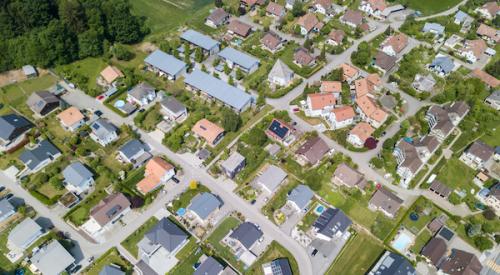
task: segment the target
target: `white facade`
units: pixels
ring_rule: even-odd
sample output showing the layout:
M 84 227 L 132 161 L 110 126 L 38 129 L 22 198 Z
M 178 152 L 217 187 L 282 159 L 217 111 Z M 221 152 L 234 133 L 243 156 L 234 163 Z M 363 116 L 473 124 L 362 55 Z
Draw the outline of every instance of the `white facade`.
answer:
M 118 139 L 118 134 L 115 132 L 110 132 L 109 134 L 104 137 L 100 138 L 93 133 L 90 133 L 90 135 L 91 139 L 98 143 L 102 146 L 104 147 Z
M 70 191 L 78 195 L 87 191 L 92 187 L 95 181 L 94 181 L 93 177 L 89 177 L 85 182 L 80 185 L 82 186 L 75 186 L 69 183 L 65 186 L 68 191 Z
M 460 56 L 464 57 L 469 63 L 474 63 L 478 60 L 476 56 L 475 56 L 473 51 L 471 50 L 463 50 L 461 51 L 460 52 Z
M 142 107 L 150 103 L 156 98 L 156 93 L 153 91 L 151 91 L 146 95 L 141 98 L 137 98 L 129 94 L 127 96 L 127 101 L 132 104 L 134 104 L 134 103 Z
M 388 55 L 391 56 L 396 56 L 396 52 L 395 51 L 391 45 L 386 45 L 382 47 L 382 51 Z
M 341 121 L 337 121 L 337 119 L 335 113 L 331 112 L 326 117 L 331 126 L 333 130 L 344 128 L 354 123 L 354 118 L 349 118 Z
M 364 146 L 364 142 L 356 135 L 350 133 L 348 136 L 347 141 L 353 145 L 353 146 L 358 147 L 362 147 Z

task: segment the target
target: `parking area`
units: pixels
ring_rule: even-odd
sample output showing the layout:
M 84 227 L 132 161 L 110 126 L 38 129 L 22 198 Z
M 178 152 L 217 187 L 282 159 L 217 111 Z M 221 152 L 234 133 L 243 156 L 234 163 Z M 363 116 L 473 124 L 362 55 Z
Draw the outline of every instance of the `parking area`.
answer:
M 325 241 L 320 239 L 316 239 L 312 241 L 310 245 L 307 247 L 307 251 L 312 264 L 313 270 L 313 274 L 324 274 L 340 252 L 345 244 L 349 238 L 349 236 L 344 237 L 334 238 L 329 241 Z

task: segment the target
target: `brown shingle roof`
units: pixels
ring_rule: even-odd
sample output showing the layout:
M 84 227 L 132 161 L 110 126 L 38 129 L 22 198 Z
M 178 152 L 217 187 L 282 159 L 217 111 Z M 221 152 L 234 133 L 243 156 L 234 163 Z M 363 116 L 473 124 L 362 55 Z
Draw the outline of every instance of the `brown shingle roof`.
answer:
M 341 44 L 345 36 L 345 32 L 342 30 L 333 30 L 329 33 L 328 38 L 332 40 L 339 44 Z
M 440 266 L 440 269 L 444 272 L 448 274 L 455 275 L 478 275 L 483 267 L 476 256 L 473 254 L 462 250 L 456 249 L 452 249 L 451 254 Z
M 308 13 L 298 19 L 297 24 L 303 27 L 308 31 L 306 32 L 310 32 L 319 22 L 315 15 L 311 13 Z
M 284 11 L 284 7 L 275 2 L 269 2 L 268 7 L 267 5 L 266 12 L 267 12 L 276 16 L 280 16 L 282 15 Z
M 363 23 L 362 22 L 363 16 L 361 12 L 356 10 L 347 10 L 343 16 L 342 19 L 344 21 L 349 22 L 357 26 L 358 26 Z
M 245 37 L 249 34 L 252 28 L 252 26 L 242 22 L 236 19 L 233 19 L 229 24 L 227 28 L 228 28 L 228 30 L 240 36 Z
M 436 179 L 431 183 L 431 184 L 429 188 L 432 191 L 437 193 L 437 194 L 446 198 L 450 195 L 451 191 L 448 187 Z
M 350 187 L 357 187 L 361 189 L 364 189 L 367 185 L 368 184 L 363 175 L 354 169 L 350 167 L 344 163 L 341 163 L 337 168 L 334 173 L 334 177 L 338 179 L 342 183 Z
M 495 88 L 500 85 L 500 80 L 499 80 L 493 76 L 479 69 L 474 69 L 470 74 L 471 76 L 479 79 L 484 82 L 484 83 L 490 87 Z
M 126 197 L 121 193 L 116 193 L 108 196 L 101 201 L 94 207 L 90 211 L 90 215 L 99 225 L 103 226 L 118 216 L 126 209 L 130 207 L 130 203 Z
M 324 140 L 319 137 L 314 137 L 310 138 L 301 146 L 299 148 L 296 152 L 296 154 L 301 155 L 307 159 L 311 164 L 315 164 L 323 158 L 323 156 L 327 154 L 330 150 L 329 146 L 328 146 Z
M 408 38 L 405 34 L 401 33 L 392 36 L 387 39 L 383 46 L 391 46 L 396 53 L 400 53 L 408 44 Z
M 314 60 L 314 58 L 307 50 L 303 48 L 298 48 L 294 53 L 294 60 L 297 64 L 304 65 L 302 66 L 311 64 Z
M 484 162 L 488 160 L 492 156 L 494 152 L 493 148 L 480 141 L 476 141 L 467 149 L 467 153 L 471 154 L 479 158 Z
M 281 38 L 275 33 L 271 32 L 267 32 L 263 37 L 261 40 L 261 43 L 266 47 L 271 50 L 275 50 L 281 43 Z
M 497 30 L 489 26 L 482 23 L 481 24 L 478 28 L 476 33 L 481 36 L 485 36 L 491 39 L 496 42 L 498 42 L 500 41 L 500 37 L 498 34 Z
M 439 266 L 438 265 L 445 254 L 447 250 L 447 246 L 445 241 L 441 238 L 437 237 L 433 237 L 425 246 L 422 250 L 421 254 L 425 257 L 427 257 L 435 266 Z
M 403 200 L 398 197 L 390 191 L 382 187 L 375 192 L 369 202 L 371 204 L 379 208 L 381 208 L 386 212 L 392 214 L 390 215 L 395 215 L 401 206 L 403 202 Z
M 381 51 L 379 51 L 375 57 L 375 64 L 380 68 L 386 71 L 387 71 L 391 70 L 394 66 L 396 62 L 397 58 L 393 56 L 390 56 Z

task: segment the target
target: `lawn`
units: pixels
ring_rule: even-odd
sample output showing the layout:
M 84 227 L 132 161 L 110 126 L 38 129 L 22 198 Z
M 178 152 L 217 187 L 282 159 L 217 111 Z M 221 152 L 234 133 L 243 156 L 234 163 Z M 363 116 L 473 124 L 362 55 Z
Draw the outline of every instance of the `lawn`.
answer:
M 418 255 L 427 242 L 432 238 L 432 234 L 426 229 L 425 229 L 418 235 L 413 246 L 410 249 L 412 252 Z
M 261 256 L 244 274 L 259 275 L 264 275 L 262 265 L 276 259 L 281 258 L 285 258 L 289 261 L 292 273 L 293 274 L 299 274 L 298 264 L 293 256 L 286 248 L 282 246 L 276 241 L 272 241 L 267 250 Z
M 383 246 L 375 241 L 371 236 L 358 232 L 353 236 L 343 248 L 341 252 L 325 274 L 335 274 L 350 275 L 365 274 L 378 258 L 384 250 Z
M 137 244 L 144 236 L 144 235 L 158 223 L 158 219 L 154 217 L 149 218 L 146 222 L 123 241 L 121 243 L 122 246 L 133 255 L 138 258 L 138 249 Z
M 424 15 L 429 15 L 441 12 L 447 10 L 461 2 L 461 0 L 443 0 L 439 1 L 433 0 L 399 0 L 400 3 L 404 5 L 413 10 L 420 11 Z
M 437 175 L 437 179 L 452 189 L 458 191 L 463 190 L 467 194 L 468 200 L 474 201 L 474 199 L 470 193 L 470 190 L 474 190 L 477 192 L 479 188 L 472 182 L 477 172 L 470 168 L 462 162 L 456 157 L 452 157 L 451 159 L 447 160 L 441 160 L 444 164 Z
M 101 271 L 106 265 L 112 265 L 120 267 L 122 271 L 123 271 L 127 274 L 132 274 L 133 270 L 132 264 L 122 257 L 116 248 L 112 248 L 95 261 L 88 267 L 83 271 L 83 274 L 90 275 L 98 275 Z
M 86 58 L 69 64 L 56 67 L 55 70 L 58 74 L 63 76 L 67 79 L 72 82 L 87 93 L 91 90 L 97 90 L 101 89 L 97 85 L 96 81 L 99 76 L 101 71 L 107 66 L 107 64 L 104 59 L 99 57 L 93 58 Z
M 234 267 L 240 271 L 244 270 L 243 269 L 243 264 L 236 259 L 232 251 L 227 247 L 220 242 L 229 232 L 231 230 L 237 227 L 241 222 L 241 221 L 234 217 L 228 217 L 220 224 L 218 228 L 213 231 L 213 232 L 207 240 L 208 244 L 213 250 L 217 252 L 217 254 L 229 262 Z
M 153 131 L 156 127 L 157 124 L 163 120 L 162 115 L 160 111 L 160 105 L 161 104 L 157 103 L 156 104 L 143 113 L 139 113 L 134 117 L 134 121 L 135 125 L 144 130 L 149 132 Z
M 199 261 L 200 257 L 204 254 L 201 248 L 199 248 L 194 237 L 191 237 L 189 241 L 176 255 L 176 258 L 180 261 L 170 272 L 169 270 L 169 274 L 175 274 L 179 275 L 190 274 L 193 272 L 193 266 Z

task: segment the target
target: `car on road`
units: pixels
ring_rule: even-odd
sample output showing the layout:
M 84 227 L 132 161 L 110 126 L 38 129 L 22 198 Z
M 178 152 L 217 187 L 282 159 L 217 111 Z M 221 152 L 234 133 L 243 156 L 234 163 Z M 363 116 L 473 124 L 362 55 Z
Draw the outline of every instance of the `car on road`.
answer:
M 314 256 L 318 253 L 318 250 L 316 249 L 314 249 L 311 254 L 311 256 L 315 257 Z
M 250 202 L 252 206 L 253 205 L 256 203 L 256 200 L 254 199 Z
M 103 115 L 102 111 L 98 110 L 97 109 L 94 113 L 94 115 L 98 116 L 96 117 L 101 117 Z

